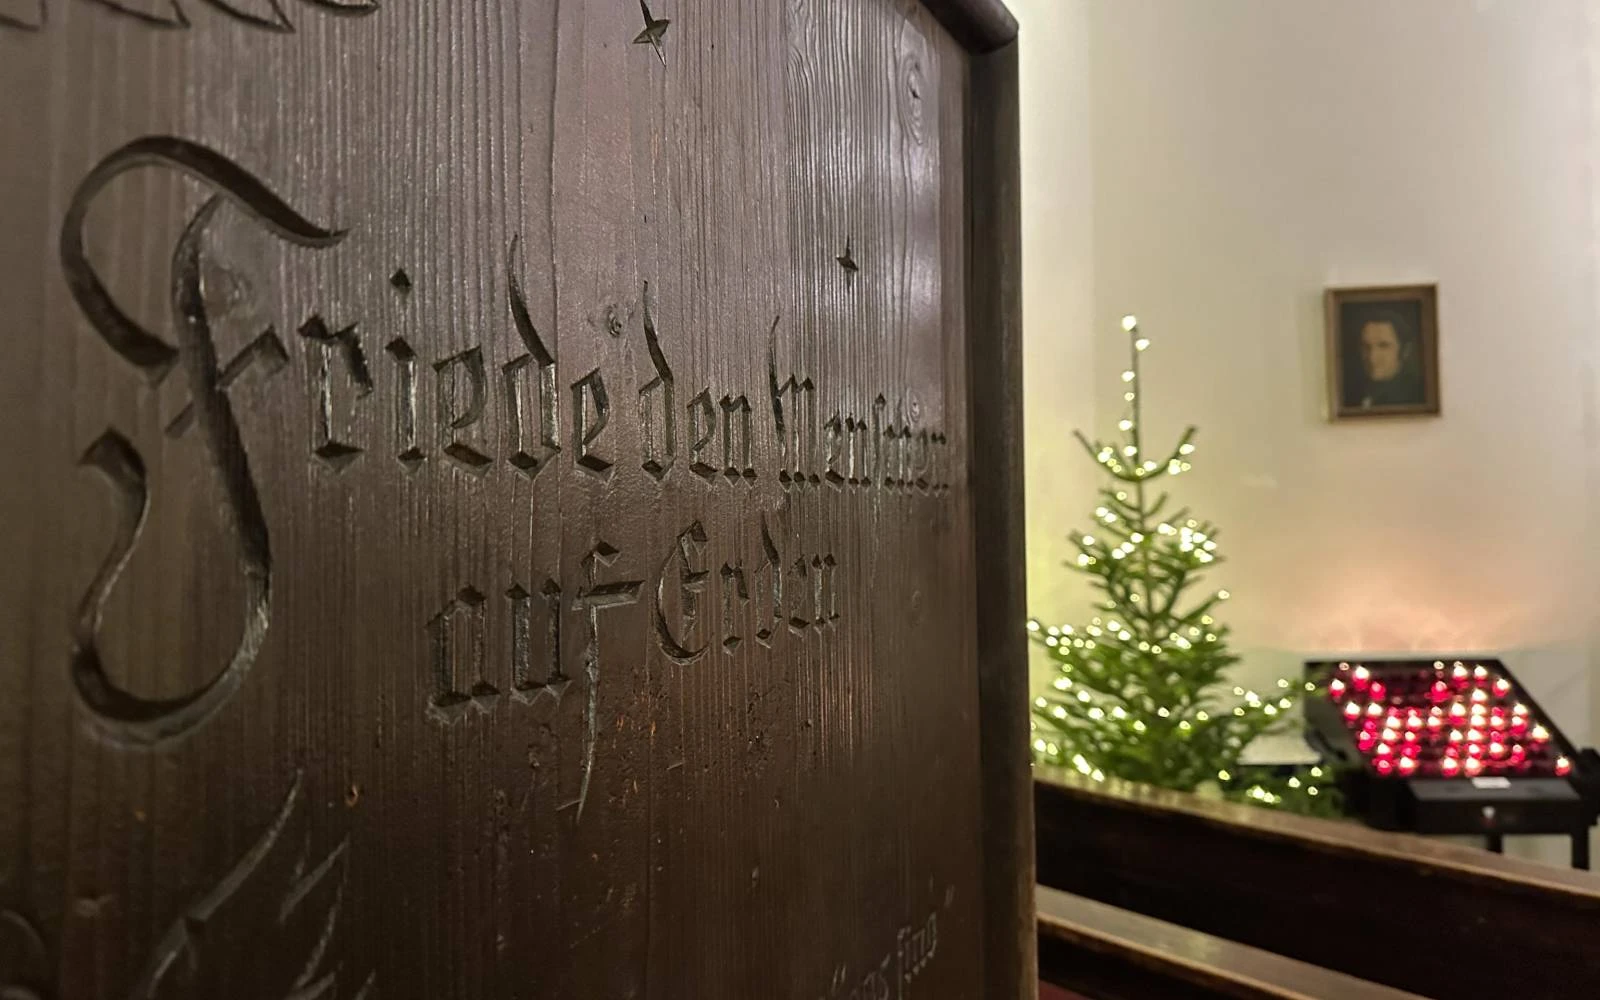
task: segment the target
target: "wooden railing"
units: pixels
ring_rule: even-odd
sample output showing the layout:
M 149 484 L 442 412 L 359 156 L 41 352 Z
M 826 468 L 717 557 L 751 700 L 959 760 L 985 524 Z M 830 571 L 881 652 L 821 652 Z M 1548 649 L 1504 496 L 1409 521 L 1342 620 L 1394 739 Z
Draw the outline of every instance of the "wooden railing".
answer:
M 1600 989 L 1600 876 L 1497 856 L 1482 850 L 1367 829 L 1360 824 L 1312 819 L 1112 781 L 1092 782 L 1070 772 L 1038 767 L 1035 781 L 1038 881 L 1045 885 L 1296 960 L 1431 997 L 1598 997 Z
M 1182 1000 L 1219 997 L 1270 1000 L 1415 1000 L 1416 995 L 1381 986 L 1042 886 L 1037 891 L 1041 999 L 1066 998 L 1089 1000 Z

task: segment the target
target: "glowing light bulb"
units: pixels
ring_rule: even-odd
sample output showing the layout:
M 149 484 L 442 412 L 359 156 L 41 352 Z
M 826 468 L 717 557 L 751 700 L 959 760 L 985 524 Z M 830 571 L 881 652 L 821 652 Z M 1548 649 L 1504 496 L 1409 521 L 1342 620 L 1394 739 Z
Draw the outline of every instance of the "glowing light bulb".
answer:
M 1529 734 L 1532 740 L 1539 742 L 1547 741 L 1550 736 L 1549 731 L 1542 725 L 1535 725 L 1531 730 Z
M 1374 761 L 1374 768 L 1380 776 L 1389 776 L 1394 770 L 1394 763 L 1388 759 L 1379 759 Z
M 1371 679 L 1371 672 L 1364 666 L 1359 665 L 1355 667 L 1352 675 L 1357 683 L 1358 687 L 1366 684 Z
M 1354 700 L 1346 703 L 1344 710 L 1344 714 L 1347 719 L 1354 719 L 1360 716 L 1362 709 Z
M 1480 775 L 1484 768 L 1484 763 L 1479 759 L 1470 757 L 1463 762 L 1462 766 L 1464 773 L 1470 777 Z
M 1369 703 L 1366 709 L 1366 714 L 1370 717 L 1376 717 L 1382 714 L 1383 710 L 1382 706 L 1375 702 Z
M 1458 662 L 1456 663 L 1451 672 L 1452 678 L 1459 681 L 1466 680 L 1470 673 L 1465 666 Z
M 1555 771 L 1558 776 L 1565 776 L 1571 772 L 1572 768 L 1571 762 L 1565 755 L 1557 758 L 1555 765 Z
M 1382 682 L 1374 680 L 1369 687 L 1369 691 L 1372 697 L 1376 699 L 1384 699 L 1387 695 L 1387 688 Z
M 1335 678 L 1329 682 L 1329 691 L 1332 696 L 1336 698 L 1342 697 L 1346 690 L 1346 685 L 1341 679 Z
M 1441 774 L 1446 777 L 1454 777 L 1460 773 L 1460 765 L 1458 761 L 1452 758 L 1446 758 L 1440 762 Z
M 1357 740 L 1358 749 L 1363 753 L 1369 752 L 1377 745 L 1378 741 L 1377 737 L 1371 732 L 1363 731 L 1358 735 Z
M 1135 373 L 1131 370 L 1125 370 L 1122 374 L 1122 380 L 1125 382 L 1132 382 L 1135 377 Z
M 1488 671 L 1483 665 L 1478 665 L 1473 670 L 1473 677 L 1478 680 L 1486 679 L 1488 675 Z
M 1398 762 L 1398 769 L 1400 774 L 1408 776 L 1412 774 L 1417 770 L 1418 762 L 1414 759 L 1410 757 L 1402 757 Z
M 1119 429 L 1123 431 L 1130 431 L 1133 425 L 1131 420 L 1127 419 L 1122 419 L 1118 425 Z
M 1150 345 L 1150 341 L 1146 338 L 1139 338 L 1134 342 L 1134 346 L 1137 351 L 1145 351 Z
M 1196 447 L 1191 443 L 1184 443 L 1178 448 L 1179 454 L 1187 456 L 1194 453 Z
M 1137 328 L 1138 322 L 1136 316 L 1131 314 L 1123 316 L 1121 321 L 1122 329 L 1126 332 L 1131 332 Z
M 1497 678 L 1493 685 L 1494 693 L 1498 696 L 1503 697 L 1508 694 L 1511 688 L 1510 682 L 1503 678 Z

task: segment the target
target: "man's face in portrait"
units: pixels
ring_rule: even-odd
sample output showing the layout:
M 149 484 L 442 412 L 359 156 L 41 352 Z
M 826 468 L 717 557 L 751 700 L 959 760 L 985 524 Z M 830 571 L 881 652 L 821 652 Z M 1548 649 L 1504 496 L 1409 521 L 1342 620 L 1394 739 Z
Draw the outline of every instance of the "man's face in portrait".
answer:
M 1384 382 L 1392 380 L 1400 373 L 1403 359 L 1400 338 L 1392 323 L 1388 321 L 1374 320 L 1364 324 L 1360 334 L 1360 347 L 1362 363 L 1368 380 L 1372 382 Z

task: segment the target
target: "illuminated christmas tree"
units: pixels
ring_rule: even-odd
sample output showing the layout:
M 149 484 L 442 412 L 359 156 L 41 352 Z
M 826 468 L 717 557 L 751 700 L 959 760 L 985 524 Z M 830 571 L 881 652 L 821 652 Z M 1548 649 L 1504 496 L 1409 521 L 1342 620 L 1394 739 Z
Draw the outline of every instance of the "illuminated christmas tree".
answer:
M 1168 453 L 1148 449 L 1141 435 L 1140 358 L 1150 344 L 1131 315 L 1122 324 L 1130 339 L 1131 366 L 1123 372 L 1125 412 L 1116 442 L 1091 442 L 1080 432 L 1076 436 L 1106 475 L 1092 533 L 1076 532 L 1076 568 L 1091 577 L 1104 599 L 1086 626 L 1048 626 L 1030 619 L 1029 637 L 1048 648 L 1058 671 L 1050 687 L 1034 700 L 1033 751 L 1037 762 L 1066 765 L 1096 779 L 1112 776 L 1182 791 L 1218 787 L 1228 796 L 1316 811 L 1316 797 L 1331 794 L 1320 767 L 1270 780 L 1240 782 L 1239 755 L 1255 738 L 1286 721 L 1299 689 L 1282 678 L 1266 696 L 1227 683 L 1226 672 L 1238 659 L 1227 649 L 1228 630 L 1213 614 L 1230 596 L 1226 590 L 1199 590 L 1203 573 L 1221 562 L 1214 525 L 1193 517 L 1186 507 L 1174 509 L 1162 483 L 1189 470 L 1196 428 L 1188 427 Z

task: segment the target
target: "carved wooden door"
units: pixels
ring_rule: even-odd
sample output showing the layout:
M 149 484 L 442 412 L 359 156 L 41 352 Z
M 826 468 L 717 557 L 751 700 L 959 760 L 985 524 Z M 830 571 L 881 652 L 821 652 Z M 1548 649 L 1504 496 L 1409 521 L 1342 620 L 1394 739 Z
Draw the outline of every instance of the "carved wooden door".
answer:
M 663 0 L 652 11 L 631 0 L 0 0 L 0 419 L 10 460 L 0 504 L 0 994 L 8 998 L 288 998 L 974 997 L 1024 978 L 1017 952 L 985 954 L 985 934 L 1017 935 L 1017 816 L 983 819 L 980 599 L 1015 603 L 1015 565 L 980 572 L 973 520 L 990 503 L 1007 546 L 1012 473 L 974 451 L 985 420 L 1001 435 L 1007 406 L 980 392 L 989 360 L 969 358 L 980 325 L 1000 355 L 1010 350 L 996 277 L 1015 267 L 1003 228 L 976 244 L 968 213 L 1010 157 L 971 157 L 973 88 L 989 71 L 963 46 L 995 45 L 996 6 L 880 0 Z M 994 681 L 1012 730 L 1017 687 Z

